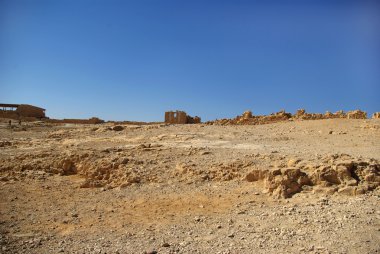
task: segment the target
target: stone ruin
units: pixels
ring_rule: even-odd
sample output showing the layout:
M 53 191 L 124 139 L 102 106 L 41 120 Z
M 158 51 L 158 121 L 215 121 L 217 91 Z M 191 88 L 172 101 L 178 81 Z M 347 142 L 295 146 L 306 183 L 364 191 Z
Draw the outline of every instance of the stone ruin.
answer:
M 367 119 L 367 113 L 360 110 L 356 110 L 352 111 L 349 111 L 347 114 L 347 118 L 350 119 Z
M 283 121 L 290 119 L 292 116 L 291 114 L 284 111 L 285 110 L 278 111 L 280 112 L 269 114 L 271 115 L 258 116 L 254 116 L 251 111 L 246 111 L 240 116 L 235 117 L 237 118 L 231 119 L 227 119 L 217 120 L 213 122 L 221 123 L 223 125 L 235 124 L 242 125 L 249 125 L 262 124 Z
M 249 111 L 245 111 L 242 116 L 244 120 L 245 119 L 249 119 L 253 117 L 252 112 L 248 110 Z
M 297 111 L 295 115 L 293 115 L 293 118 L 298 119 L 310 120 L 323 119 L 345 118 L 350 119 L 367 119 L 367 113 L 363 111 L 359 110 L 348 111 L 346 114 L 343 110 L 342 110 L 332 113 L 328 111 L 324 114 L 316 113 L 306 113 L 305 109 L 301 109 Z
M 105 121 L 96 117 L 94 117 L 87 119 L 51 119 L 45 115 L 46 109 L 41 108 L 36 106 L 25 104 L 8 104 L 0 103 L 0 118 L 15 119 L 15 120 L 30 121 L 42 120 L 46 122 L 53 123 L 61 123 L 84 124 L 97 124 L 104 123 Z
M 295 114 L 288 113 L 284 110 L 268 115 L 253 115 L 251 111 L 246 111 L 242 114 L 232 119 L 223 119 L 212 121 L 207 122 L 206 124 L 224 125 L 252 125 L 272 123 L 283 121 L 291 120 L 307 120 L 330 119 L 334 119 L 338 118 L 345 119 L 367 119 L 367 113 L 363 111 L 359 110 L 349 111 L 346 113 L 342 110 L 332 113 L 328 111 L 324 114 L 318 113 L 307 113 L 305 109 L 298 109 Z M 373 118 L 380 118 L 380 112 L 376 112 L 378 113 L 374 113 Z
M 375 112 L 372 116 L 373 119 L 380 119 L 380 112 Z
M 328 111 L 324 114 L 316 113 L 306 113 L 305 109 L 301 109 L 297 111 L 295 115 L 293 115 L 293 118 L 298 119 L 310 120 L 321 119 L 332 119 L 337 118 L 358 119 L 367 119 L 367 113 L 363 111 L 359 110 L 348 111 L 346 114 L 343 110 L 342 110 L 332 113 Z
M 80 124 L 100 124 L 105 122 L 104 120 L 100 119 L 97 117 L 91 117 L 93 118 L 85 119 L 50 119 L 46 120 L 47 122 L 54 123 L 63 123 Z
M 295 115 L 291 116 L 295 119 L 310 120 L 324 119 L 343 118 L 347 118 L 347 114 L 342 110 L 332 113 L 328 111 L 324 114 L 318 113 L 308 113 L 304 110 L 306 109 L 301 109 L 297 110 Z M 359 110 L 358 110 L 356 111 L 363 112 Z M 351 112 L 353 111 L 348 111 Z
M 27 120 L 42 119 L 46 118 L 45 113 L 45 109 L 36 106 L 25 104 L 0 104 L 0 117 L 14 119 L 22 119 Z
M 192 124 L 201 123 L 201 118 L 197 116 L 193 117 L 190 116 L 186 114 L 186 112 L 176 110 L 178 111 L 171 111 L 165 112 L 165 123 L 172 124 Z

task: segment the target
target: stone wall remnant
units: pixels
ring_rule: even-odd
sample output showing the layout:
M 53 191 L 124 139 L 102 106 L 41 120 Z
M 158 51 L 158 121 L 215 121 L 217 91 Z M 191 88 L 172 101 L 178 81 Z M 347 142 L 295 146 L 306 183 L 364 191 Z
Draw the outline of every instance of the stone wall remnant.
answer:
M 29 118 L 35 118 L 39 119 L 46 118 L 45 113 L 45 109 L 36 106 L 25 104 L 0 104 L 0 117 L 16 119 Z
M 16 111 L 20 116 L 30 117 L 43 118 L 45 117 L 45 109 L 31 105 L 24 104 L 20 104 L 22 105 L 19 105 Z
M 253 116 L 250 111 L 245 111 L 243 114 L 231 119 L 218 119 L 214 121 L 210 121 L 205 124 L 220 125 L 255 125 L 272 123 L 284 121 L 303 120 L 311 120 L 330 119 L 334 119 L 338 118 L 343 119 L 367 119 L 367 113 L 363 111 L 359 110 L 349 111 L 346 113 L 342 110 L 332 113 L 328 111 L 324 114 L 318 113 L 307 113 L 305 109 L 300 109 L 293 115 L 282 110 L 276 113 L 273 113 L 269 115 L 259 115 Z M 373 118 L 380 118 L 380 112 L 378 112 L 373 115 Z
M 248 110 L 244 112 L 242 116 L 243 116 L 243 119 L 249 119 L 253 117 L 253 116 L 251 111 Z
M 347 118 L 350 119 L 367 119 L 367 113 L 360 110 L 356 110 L 352 111 L 349 111 L 347 114 Z
M 201 123 L 201 118 L 197 116 L 193 117 L 190 116 L 186 114 L 186 112 L 176 110 L 178 111 L 169 111 L 165 112 L 165 123 L 172 124 L 190 124 Z
M 47 122 L 54 123 L 63 123 L 80 124 L 100 124 L 105 122 L 104 120 L 100 119 L 97 117 L 91 117 L 93 118 L 85 119 L 48 119 Z

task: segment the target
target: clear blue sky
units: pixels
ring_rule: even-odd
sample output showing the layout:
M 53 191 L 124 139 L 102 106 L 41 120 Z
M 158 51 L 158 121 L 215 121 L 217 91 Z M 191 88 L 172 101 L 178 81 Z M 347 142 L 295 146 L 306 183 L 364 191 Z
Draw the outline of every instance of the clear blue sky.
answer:
M 0 102 L 32 104 L 46 108 L 48 116 L 54 118 L 85 118 L 96 116 L 106 120 L 126 120 L 159 121 L 163 119 L 164 111 L 179 109 L 207 120 L 235 116 L 250 108 L 254 114 L 266 114 L 284 109 L 291 112 L 303 107 L 309 112 L 345 110 L 360 108 L 369 112 L 380 111 L 380 1 L 326 1 L 229 1 L 111 0 L 0 0 Z

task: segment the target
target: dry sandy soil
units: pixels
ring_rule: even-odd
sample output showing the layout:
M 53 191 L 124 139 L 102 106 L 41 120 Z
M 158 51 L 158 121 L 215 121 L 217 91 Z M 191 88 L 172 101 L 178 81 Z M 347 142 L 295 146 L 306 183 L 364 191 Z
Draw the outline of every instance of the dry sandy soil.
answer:
M 57 125 L 35 122 L 9 128 L 4 121 L 0 128 L 0 252 L 5 253 L 301 253 L 380 253 L 380 123 L 378 119 L 365 120 L 333 119 L 331 120 L 295 121 L 253 126 L 175 125 L 125 125 L 118 127 L 109 124 L 93 125 Z

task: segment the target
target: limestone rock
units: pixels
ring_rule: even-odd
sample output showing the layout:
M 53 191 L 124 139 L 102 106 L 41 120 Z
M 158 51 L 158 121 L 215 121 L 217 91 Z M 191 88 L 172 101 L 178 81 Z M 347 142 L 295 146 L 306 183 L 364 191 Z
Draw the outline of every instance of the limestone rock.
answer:
M 375 112 L 372 116 L 373 119 L 380 119 L 380 112 Z
M 353 110 L 355 111 L 351 111 L 347 112 L 347 118 L 350 119 L 367 119 L 367 113 L 363 111 L 359 110 Z
M 245 119 L 249 119 L 252 118 L 252 112 L 248 110 L 249 111 L 245 111 L 242 116 L 244 120 Z
M 70 175 L 78 173 L 75 165 L 73 161 L 69 159 L 64 159 L 60 161 L 59 161 L 57 165 L 57 168 L 61 170 L 60 173 L 62 175 Z

